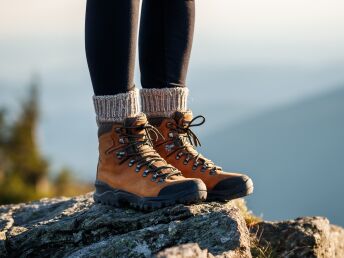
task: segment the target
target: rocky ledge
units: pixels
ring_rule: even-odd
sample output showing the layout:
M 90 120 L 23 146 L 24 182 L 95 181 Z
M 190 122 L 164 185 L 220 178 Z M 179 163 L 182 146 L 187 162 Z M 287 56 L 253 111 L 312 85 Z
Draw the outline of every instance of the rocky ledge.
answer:
M 203 203 L 195 205 L 177 205 L 146 213 L 128 209 L 121 209 L 95 204 L 90 193 L 86 195 L 70 198 L 43 199 L 39 201 L 25 204 L 8 205 L 0 206 L 0 257 L 180 257 L 320 257 L 344 257 L 344 232 L 342 228 L 330 225 L 327 219 L 318 217 L 310 218 L 302 218 L 291 221 L 279 222 L 264 222 L 252 221 L 240 201 L 224 203 Z

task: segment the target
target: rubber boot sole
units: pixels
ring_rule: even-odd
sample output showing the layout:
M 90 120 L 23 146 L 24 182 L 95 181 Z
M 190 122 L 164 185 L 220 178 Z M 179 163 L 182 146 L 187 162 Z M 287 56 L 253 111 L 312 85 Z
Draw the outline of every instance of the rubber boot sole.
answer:
M 234 188 L 228 189 L 229 190 L 217 191 L 208 191 L 207 199 L 205 200 L 210 201 L 220 201 L 224 202 L 235 199 L 244 197 L 249 195 L 252 194 L 254 189 L 252 180 L 248 179 L 247 181 L 242 184 L 238 185 Z
M 118 189 L 113 188 L 105 183 L 97 180 L 95 184 L 96 190 L 93 196 L 95 202 L 120 208 L 121 207 L 129 207 L 140 210 L 147 211 L 155 210 L 161 208 L 178 204 L 189 204 L 198 203 L 202 201 L 206 200 L 207 194 L 207 190 L 191 189 L 186 189 L 170 195 L 166 195 L 157 197 L 141 197 L 131 193 Z

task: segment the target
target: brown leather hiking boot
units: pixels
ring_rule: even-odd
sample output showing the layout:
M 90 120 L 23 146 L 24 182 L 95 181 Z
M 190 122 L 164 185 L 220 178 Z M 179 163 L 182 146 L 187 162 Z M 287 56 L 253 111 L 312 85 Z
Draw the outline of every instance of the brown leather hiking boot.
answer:
M 205 122 L 205 118 L 202 116 L 195 117 L 193 120 L 191 111 L 183 112 L 176 111 L 170 118 L 153 117 L 149 119 L 151 124 L 157 127 L 165 139 L 160 139 L 153 144 L 158 153 L 170 164 L 182 171 L 183 175 L 188 178 L 201 178 L 207 187 L 208 195 L 207 200 L 216 200 L 225 201 L 249 195 L 253 192 L 253 184 L 251 179 L 247 176 L 242 174 L 225 172 L 211 161 L 200 154 L 195 149 L 200 143 L 196 135 L 191 131 L 190 127 L 195 126 L 199 126 Z M 202 118 L 201 122 L 197 124 L 192 124 L 198 118 Z
M 146 210 L 154 209 L 178 203 L 193 203 L 206 199 L 206 187 L 202 181 L 198 179 L 192 179 L 183 177 L 180 171 L 170 165 L 156 152 L 152 146 L 152 140 L 150 134 L 157 138 L 159 133 L 157 129 L 148 124 L 146 116 L 143 114 L 136 117 L 128 118 L 122 123 L 105 123 L 100 125 L 98 133 L 99 141 L 99 159 L 95 187 L 94 200 L 99 203 L 110 204 L 118 207 L 127 204 L 135 208 Z

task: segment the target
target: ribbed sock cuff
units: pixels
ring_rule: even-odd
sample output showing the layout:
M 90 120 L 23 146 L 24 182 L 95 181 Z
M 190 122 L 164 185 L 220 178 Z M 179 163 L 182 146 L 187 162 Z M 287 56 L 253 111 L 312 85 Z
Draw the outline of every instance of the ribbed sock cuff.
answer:
M 137 116 L 140 112 L 138 100 L 138 90 L 136 89 L 126 93 L 122 93 L 114 95 L 94 96 L 93 97 L 94 106 L 96 114 L 96 119 L 98 125 L 103 122 L 122 122 L 125 118 Z
M 188 88 L 184 88 L 178 87 L 179 88 L 146 89 L 141 89 L 140 92 L 142 111 L 148 116 L 161 116 L 168 117 L 172 115 L 176 111 L 187 111 L 187 100 L 189 92 Z

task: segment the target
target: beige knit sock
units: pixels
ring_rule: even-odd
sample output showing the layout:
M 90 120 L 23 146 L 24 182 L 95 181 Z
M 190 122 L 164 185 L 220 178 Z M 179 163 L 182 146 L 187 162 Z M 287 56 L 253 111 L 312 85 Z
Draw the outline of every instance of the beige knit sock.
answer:
M 154 116 L 161 116 L 168 117 L 172 115 L 176 111 L 187 111 L 187 99 L 189 91 L 188 88 L 175 87 L 177 88 L 147 89 L 141 89 L 140 92 L 142 110 L 146 115 L 151 117 Z
M 122 122 L 125 118 L 137 116 L 140 112 L 138 101 L 138 90 L 136 89 L 126 93 L 122 93 L 114 95 L 93 96 L 94 108 L 95 108 L 97 124 L 105 122 Z

